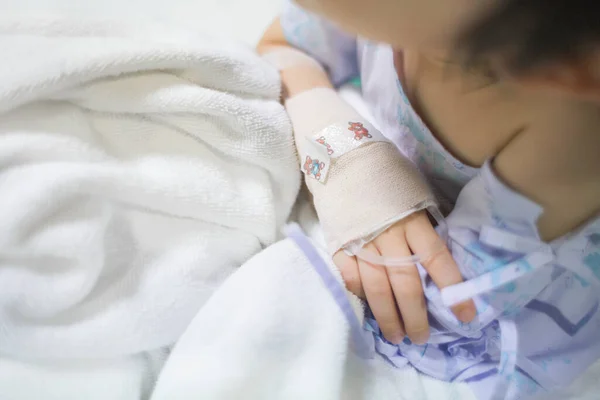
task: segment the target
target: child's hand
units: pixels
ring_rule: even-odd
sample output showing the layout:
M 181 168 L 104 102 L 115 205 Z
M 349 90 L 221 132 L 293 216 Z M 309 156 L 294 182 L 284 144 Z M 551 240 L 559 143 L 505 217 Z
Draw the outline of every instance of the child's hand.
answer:
M 340 270 L 349 291 L 362 298 L 366 298 L 384 336 L 392 343 L 400 343 L 407 334 L 413 343 L 422 344 L 429 339 L 429 329 L 426 305 L 420 278 L 416 266 L 392 267 L 373 265 L 339 251 L 334 256 L 333 260 Z M 415 254 L 436 254 L 422 265 L 440 289 L 463 281 L 461 273 L 447 248 L 437 252 L 440 239 L 430 222 L 425 211 L 420 211 L 398 222 L 365 247 L 368 250 L 387 257 L 406 257 Z M 473 301 L 468 301 L 453 307 L 453 312 L 462 322 L 469 322 L 477 315 Z

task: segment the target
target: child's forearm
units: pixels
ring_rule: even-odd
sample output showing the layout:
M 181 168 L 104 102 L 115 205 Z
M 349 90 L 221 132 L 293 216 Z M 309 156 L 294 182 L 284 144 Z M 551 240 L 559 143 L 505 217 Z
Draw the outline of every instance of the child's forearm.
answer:
M 280 70 L 287 109 L 294 128 L 295 138 L 303 170 L 307 176 L 306 184 L 314 196 L 315 205 L 323 226 L 329 250 L 333 253 L 352 242 L 368 241 L 387 227 L 400 219 L 433 203 L 432 197 L 425 183 L 412 163 L 401 155 L 393 144 L 388 141 L 335 92 L 326 72 L 316 61 L 297 52 L 287 50 L 288 45 L 279 24 L 277 20 L 265 34 L 256 50 Z
M 289 98 L 293 97 L 303 92 L 316 88 L 331 88 L 333 87 L 327 75 L 321 70 L 308 66 L 300 66 L 287 69 L 281 72 L 282 83 L 284 88 L 284 97 Z
M 289 98 L 308 90 L 315 88 L 331 88 L 332 84 L 329 78 L 322 68 L 305 64 L 295 66 L 291 66 L 282 70 L 281 73 L 282 84 L 284 89 L 284 97 Z M 259 43 L 257 47 L 258 53 L 263 55 L 272 52 L 274 49 L 284 47 L 292 47 L 285 38 L 279 19 L 276 19 L 266 31 Z

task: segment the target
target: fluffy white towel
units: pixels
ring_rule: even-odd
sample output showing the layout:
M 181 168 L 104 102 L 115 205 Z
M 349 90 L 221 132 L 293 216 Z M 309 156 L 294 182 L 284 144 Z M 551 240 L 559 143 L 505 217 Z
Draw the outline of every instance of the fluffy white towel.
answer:
M 173 344 L 215 288 L 252 255 L 274 242 L 295 201 L 300 181 L 290 125 L 280 101 L 278 75 L 248 48 L 224 40 L 147 25 L 85 20 L 14 17 L 0 16 L 0 179 L 0 353 L 17 358 L 67 359 L 120 357 Z

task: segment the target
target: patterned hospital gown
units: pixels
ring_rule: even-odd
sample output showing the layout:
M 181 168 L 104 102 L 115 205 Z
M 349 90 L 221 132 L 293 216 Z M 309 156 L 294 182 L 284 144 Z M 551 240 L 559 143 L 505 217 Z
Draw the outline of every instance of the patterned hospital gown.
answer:
M 468 383 L 479 399 L 525 399 L 544 394 L 568 385 L 600 357 L 600 315 L 598 311 L 600 278 L 600 218 L 595 218 L 579 229 L 549 243 L 544 243 L 539 237 L 536 222 L 542 211 L 539 205 L 506 187 L 495 175 L 488 163 L 479 169 L 463 165 L 440 144 L 410 105 L 397 76 L 390 47 L 344 34 L 333 25 L 287 2 L 280 18 L 286 37 L 290 43 L 312 55 L 327 68 L 336 86 L 360 77 L 363 95 L 384 135 L 396 144 L 400 151 L 413 160 L 429 181 L 444 211 L 448 214 L 449 246 L 467 282 L 441 293 L 419 265 L 428 304 L 432 334 L 428 345 L 418 346 L 407 340 L 399 345 L 393 345 L 383 339 L 375 321 L 367 317 L 366 329 L 373 334 L 375 351 L 395 366 L 401 367 L 409 364 L 421 372 L 442 380 Z M 467 324 L 460 323 L 443 304 L 442 298 L 459 301 L 462 294 L 474 294 L 478 313 L 476 320 Z

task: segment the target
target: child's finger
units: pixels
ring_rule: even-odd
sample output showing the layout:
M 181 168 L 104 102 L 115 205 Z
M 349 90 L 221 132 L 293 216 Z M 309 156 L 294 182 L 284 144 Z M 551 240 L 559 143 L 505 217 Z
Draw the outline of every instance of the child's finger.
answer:
M 434 282 L 441 289 L 462 282 L 463 278 L 458 267 L 446 246 L 439 252 L 440 242 L 440 238 L 426 217 L 421 218 L 415 218 L 407 229 L 406 234 L 410 248 L 416 254 L 434 254 L 430 259 L 422 263 Z M 453 307 L 452 310 L 459 320 L 466 322 L 472 321 L 476 314 L 476 307 L 471 299 Z
M 417 344 L 422 344 L 426 343 L 429 337 L 429 329 L 426 305 L 420 277 L 415 265 L 399 267 L 387 267 L 388 276 L 401 316 L 407 334 L 412 341 Z M 385 233 L 381 235 L 374 241 L 381 255 L 389 257 L 409 257 L 411 253 L 407 243 L 403 231 L 401 236 L 394 235 L 390 233 Z
M 382 332 L 386 339 L 393 343 L 398 344 L 403 340 L 405 335 L 397 308 L 395 298 L 387 275 L 386 266 L 370 264 L 358 258 L 359 272 L 368 303 L 374 316 L 377 321 Z M 379 254 L 374 244 L 370 243 L 365 246 L 366 250 Z
M 365 299 L 365 294 L 362 285 L 358 265 L 356 258 L 348 255 L 343 251 L 338 251 L 333 257 L 333 261 L 340 271 L 344 282 L 348 290 L 360 298 Z

